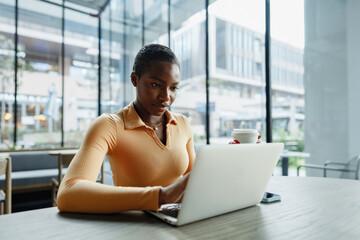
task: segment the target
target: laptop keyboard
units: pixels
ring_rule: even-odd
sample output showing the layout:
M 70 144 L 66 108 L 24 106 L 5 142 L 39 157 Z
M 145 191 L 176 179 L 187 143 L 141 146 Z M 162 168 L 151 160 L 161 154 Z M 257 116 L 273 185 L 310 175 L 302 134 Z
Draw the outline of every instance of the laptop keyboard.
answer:
M 162 208 L 158 211 L 164 214 L 172 217 L 177 218 L 179 210 L 181 209 L 181 205 L 180 203 L 178 204 L 167 204 L 160 207 Z

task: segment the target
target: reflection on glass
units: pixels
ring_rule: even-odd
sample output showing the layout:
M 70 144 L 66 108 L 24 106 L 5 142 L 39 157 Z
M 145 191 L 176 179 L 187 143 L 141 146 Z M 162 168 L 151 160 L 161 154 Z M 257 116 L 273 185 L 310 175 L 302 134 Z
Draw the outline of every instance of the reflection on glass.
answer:
M 15 30 L 14 9 L 14 1 L 8 0 L 0 0 L 0 23 L 3 27 L 0 28 L 0 82 L 1 86 L 0 95 L 0 119 L 1 117 L 0 124 L 0 150 L 7 150 L 13 146 L 13 126 L 14 128 L 13 119 L 14 89 L 14 59 L 15 53 L 14 34 Z M 21 58 L 22 63 L 24 58 Z
M 142 29 L 142 0 L 136 0 L 134 1 L 125 1 L 124 22 L 124 40 L 123 55 L 124 59 L 123 82 L 124 87 L 122 92 L 124 101 L 123 106 L 127 105 L 135 99 L 135 89 L 131 83 L 130 78 L 135 57 L 138 52 L 142 46 L 142 40 L 143 36 Z
M 218 0 L 209 6 L 210 64 L 210 131 L 211 143 L 228 143 L 231 139 L 231 132 L 236 128 L 247 128 L 256 129 L 262 134 L 263 142 L 266 138 L 265 111 L 265 51 L 264 47 L 265 17 L 265 5 L 263 0 L 250 1 L 240 0 Z
M 123 12 L 122 9 L 118 9 L 118 5 L 112 4 L 106 8 L 102 14 L 102 23 L 101 60 L 101 109 L 102 113 L 111 113 L 116 111 L 123 103 L 122 97 L 123 85 L 123 76 L 122 72 L 124 59 L 122 55 L 122 49 L 124 37 L 123 30 L 123 26 L 118 19 L 120 19 Z
M 168 0 L 157 0 L 153 1 L 144 1 L 144 16 L 145 24 L 144 22 L 145 28 L 145 44 L 152 43 L 156 42 L 164 45 L 168 46 Z
M 181 76 L 181 80 L 176 101 L 173 104 L 172 111 L 183 114 L 189 118 L 195 142 L 197 145 L 206 143 L 205 116 L 206 93 L 205 88 L 205 13 L 204 9 L 205 5 L 204 1 L 189 1 L 180 1 L 172 4 L 170 10 L 172 14 L 171 23 L 171 47 L 177 56 L 180 63 Z
M 63 122 L 65 141 L 65 147 L 70 147 L 79 146 L 82 141 L 83 137 L 91 123 L 98 115 L 98 55 L 99 51 L 98 46 L 98 19 L 93 17 L 66 9 L 65 12 L 65 48 L 64 71 L 65 78 L 64 89 L 64 124 Z
M 17 109 L 17 145 L 26 148 L 45 148 L 57 146 L 59 147 L 61 143 L 61 100 L 62 88 L 59 56 L 61 56 L 61 8 L 47 3 L 32 0 L 26 1 L 19 1 L 19 20 L 18 27 L 20 56 L 18 54 L 18 91 L 17 100 L 18 104 Z M 48 9 L 44 13 L 43 9 Z

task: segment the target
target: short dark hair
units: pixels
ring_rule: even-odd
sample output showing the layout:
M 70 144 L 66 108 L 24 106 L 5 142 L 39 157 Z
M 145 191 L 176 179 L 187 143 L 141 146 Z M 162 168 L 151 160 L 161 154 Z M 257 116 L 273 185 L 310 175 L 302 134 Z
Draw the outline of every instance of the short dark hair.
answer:
M 178 60 L 176 56 L 172 50 L 168 47 L 160 44 L 148 44 L 141 48 L 139 52 L 137 54 L 134 61 L 133 70 L 138 77 L 140 78 L 143 73 L 147 71 L 148 67 L 149 68 L 152 61 L 158 61 L 169 62 L 175 64 L 180 68 L 180 65 Z

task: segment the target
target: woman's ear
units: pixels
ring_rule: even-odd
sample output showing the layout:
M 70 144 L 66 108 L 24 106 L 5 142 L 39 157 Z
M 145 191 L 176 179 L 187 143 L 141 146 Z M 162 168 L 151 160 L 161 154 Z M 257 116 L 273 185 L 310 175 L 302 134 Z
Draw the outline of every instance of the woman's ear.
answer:
M 138 77 L 135 72 L 132 72 L 131 75 L 131 81 L 134 87 L 136 87 L 139 80 Z

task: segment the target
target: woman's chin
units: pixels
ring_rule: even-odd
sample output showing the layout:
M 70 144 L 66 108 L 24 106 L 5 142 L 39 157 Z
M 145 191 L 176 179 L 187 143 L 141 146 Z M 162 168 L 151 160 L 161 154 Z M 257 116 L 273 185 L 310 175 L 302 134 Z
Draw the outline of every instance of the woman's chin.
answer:
M 161 116 L 166 112 L 167 108 L 168 107 L 155 107 L 153 113 L 153 115 L 160 116 Z

